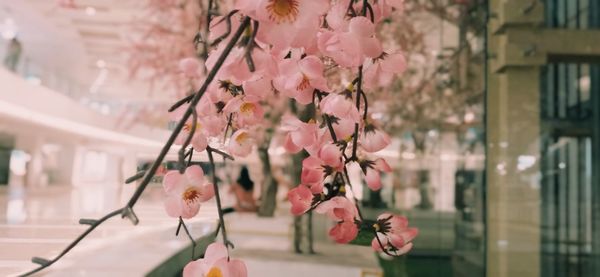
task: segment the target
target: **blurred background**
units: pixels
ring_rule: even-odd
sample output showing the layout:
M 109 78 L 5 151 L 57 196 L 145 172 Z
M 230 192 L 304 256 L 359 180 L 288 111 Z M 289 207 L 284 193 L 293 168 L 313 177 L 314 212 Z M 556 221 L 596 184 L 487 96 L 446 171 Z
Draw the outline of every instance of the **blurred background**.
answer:
M 297 184 L 298 157 L 284 153 L 281 133 L 274 127 L 267 128 L 267 137 L 249 158 L 217 166 L 226 206 L 234 206 L 240 197 L 234 185 L 244 165 L 256 187 L 251 193 L 259 211 L 227 215 L 228 229 L 236 246 L 234 255 L 247 261 L 250 276 L 331 276 L 538 276 L 563 277 L 600 276 L 600 66 L 600 1 L 594 0 L 406 0 L 407 12 L 382 26 L 378 35 L 407 52 L 409 69 L 390 89 L 373 94 L 372 109 L 393 137 L 392 145 L 377 154 L 387 158 L 394 171 L 384 177 L 384 188 L 376 193 L 359 186 L 354 189 L 368 217 L 374 218 L 384 210 L 404 214 L 420 231 L 413 250 L 405 257 L 391 259 L 377 255 L 368 247 L 334 244 L 326 237 L 331 222 L 318 214 L 292 218 L 286 198 L 287 191 Z M 173 69 L 187 50 L 184 46 L 178 53 L 164 52 L 164 48 L 193 38 L 167 17 L 173 12 L 150 10 L 146 0 L 0 0 L 0 56 L 4 61 L 0 73 L 0 275 L 15 275 L 36 267 L 29 260 L 34 256 L 53 258 L 87 226 L 77 225 L 80 218 L 94 218 L 123 206 L 137 186 L 123 181 L 153 161 L 171 128 L 167 111 L 183 85 Z M 189 259 L 189 241 L 174 235 L 178 223 L 163 212 L 161 178 L 159 173 L 136 208 L 141 224 L 134 227 L 129 221 L 116 218 L 104 225 L 54 267 L 41 273 L 48 276 L 164 276 L 177 275 Z M 215 227 L 216 207 L 209 201 L 189 226 L 193 236 L 203 242 Z M 170 169 L 177 156 L 171 152 L 160 172 Z M 197 154 L 194 161 L 208 171 L 207 158 Z M 355 184 L 362 182 L 359 168 L 349 172 Z M 180 5 L 181 13 L 194 13 L 196 8 Z

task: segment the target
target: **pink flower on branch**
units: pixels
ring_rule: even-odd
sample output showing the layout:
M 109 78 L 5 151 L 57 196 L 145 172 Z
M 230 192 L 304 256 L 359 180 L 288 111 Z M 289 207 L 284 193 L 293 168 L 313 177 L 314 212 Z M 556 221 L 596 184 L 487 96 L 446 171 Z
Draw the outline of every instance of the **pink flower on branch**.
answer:
M 407 69 L 407 62 L 403 53 L 397 52 L 399 53 L 389 54 L 383 53 L 381 57 L 375 58 L 373 62 L 367 65 L 364 74 L 364 79 L 363 83 L 365 88 L 370 89 L 389 86 L 397 75 L 401 74 Z
M 244 129 L 240 129 L 233 134 L 229 141 L 228 150 L 235 156 L 242 157 L 246 157 L 251 153 L 254 141 L 254 140 L 248 131 Z
M 291 210 L 292 214 L 296 216 L 302 215 L 308 211 L 311 207 L 313 203 L 314 196 L 310 189 L 304 185 L 300 185 L 290 190 L 287 195 L 288 199 L 292 205 Z
M 190 262 L 184 267 L 183 274 L 184 277 L 247 277 L 247 269 L 245 263 L 238 259 L 230 259 L 228 256 L 228 251 L 226 246 L 218 241 L 208 246 L 205 253 L 204 258 Z
M 381 42 L 375 36 L 375 26 L 370 20 L 362 16 L 352 17 L 348 24 L 339 23 L 339 29 L 333 31 L 325 30 L 319 33 L 317 42 L 319 50 L 324 54 L 330 57 L 339 65 L 345 67 L 354 68 L 363 64 L 365 58 L 375 58 L 381 55 L 382 51 Z
M 384 213 L 378 217 L 377 221 L 374 225 L 376 236 L 372 241 L 372 247 L 377 251 L 385 251 L 396 256 L 405 254 L 413 248 L 412 240 L 418 235 L 418 229 L 408 227 L 408 220 L 403 216 L 395 215 L 388 213 Z
M 204 172 L 199 166 L 194 165 L 187 168 L 183 175 L 178 171 L 170 171 L 164 176 L 163 183 L 163 188 L 167 195 L 165 203 L 165 209 L 168 215 L 172 217 L 180 217 L 188 219 L 194 216 L 198 213 L 202 202 L 206 202 L 214 196 L 213 184 L 206 182 L 204 178 Z
M 294 99 L 302 104 L 308 104 L 312 102 L 313 98 L 313 93 L 315 89 L 324 90 L 328 90 L 327 82 L 323 74 L 323 65 L 320 59 L 315 56 L 307 56 L 302 59 L 292 58 L 281 61 L 279 65 L 279 75 L 272 81 L 275 88 L 287 96 Z
M 382 188 L 381 178 L 381 172 L 388 173 L 392 171 L 391 167 L 388 164 L 384 159 L 380 158 L 373 161 L 365 160 L 360 163 L 362 170 L 365 175 L 365 181 L 367 185 L 370 189 L 376 191 Z
M 391 143 L 391 139 L 388 134 L 374 126 L 373 124 L 367 124 L 364 129 L 360 137 L 360 143 L 362 147 L 365 151 L 370 153 L 377 152 L 384 149 Z

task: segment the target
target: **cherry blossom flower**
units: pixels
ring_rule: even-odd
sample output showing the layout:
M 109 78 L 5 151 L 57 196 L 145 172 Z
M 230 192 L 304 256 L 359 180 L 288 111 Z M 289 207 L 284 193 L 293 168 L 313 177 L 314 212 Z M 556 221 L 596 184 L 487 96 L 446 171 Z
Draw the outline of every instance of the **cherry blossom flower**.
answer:
M 349 221 L 343 221 L 337 224 L 331 229 L 328 234 L 335 242 L 345 244 L 350 242 L 355 239 L 358 234 L 358 228 L 355 222 Z
M 253 125 L 263 120 L 264 112 L 262 106 L 258 102 L 256 97 L 236 97 L 228 102 L 222 110 L 227 113 L 236 113 L 236 116 L 239 126 L 244 126 Z
M 332 143 L 327 143 L 322 146 L 318 153 L 318 157 L 323 163 L 324 164 L 333 168 L 336 168 L 340 166 L 342 162 L 341 160 L 342 156 L 342 153 L 340 149 L 336 144 Z
M 163 188 L 167 195 L 165 203 L 165 210 L 169 216 L 174 217 L 190 218 L 194 216 L 198 213 L 202 202 L 206 202 L 213 197 L 214 193 L 213 184 L 205 182 L 203 170 L 198 165 L 194 165 L 187 168 L 183 175 L 178 171 L 170 171 L 164 176 L 163 183 Z
M 329 236 L 335 241 L 339 243 L 347 243 L 353 240 L 358 235 L 358 227 L 356 224 L 356 218 L 358 214 L 356 207 L 348 198 L 341 196 L 337 196 L 320 204 L 315 210 L 317 212 L 327 214 L 332 219 L 336 220 L 336 224 L 329 232 Z
M 190 262 L 184 267 L 183 274 L 184 277 L 247 277 L 247 269 L 245 263 L 238 259 L 228 259 L 227 249 L 225 245 L 219 242 L 215 242 L 208 246 L 205 253 L 204 258 Z
M 302 164 L 301 181 L 302 184 L 305 185 L 315 194 L 321 193 L 323 190 L 323 182 L 325 173 L 322 164 L 321 160 L 313 156 L 309 156 L 303 160 Z
M 313 194 L 309 188 L 304 185 L 300 185 L 290 190 L 287 195 L 288 199 L 292 205 L 291 210 L 292 214 L 298 216 L 303 214 L 309 210 L 313 202 Z
M 362 16 L 352 17 L 348 24 L 347 30 L 343 29 L 333 31 L 325 30 L 319 33 L 317 41 L 319 50 L 324 54 L 332 58 L 338 65 L 346 67 L 357 67 L 361 65 L 366 57 L 375 58 L 381 55 L 382 51 L 381 43 L 375 36 L 375 26 L 370 20 Z
M 301 104 L 307 104 L 312 102 L 314 89 L 324 90 L 328 90 L 327 82 L 323 75 L 323 65 L 320 59 L 315 56 L 307 56 L 302 59 L 292 58 L 281 61 L 279 65 L 279 75 L 272 81 L 275 88 L 289 97 L 293 98 Z
M 195 151 L 200 152 L 204 151 L 208 145 L 208 140 L 203 130 L 203 126 L 201 122 L 197 120 L 194 133 L 190 142 L 193 147 Z M 179 145 L 183 145 L 185 141 L 194 128 L 193 124 L 193 120 L 189 119 L 183 127 L 183 129 L 174 142 Z M 179 109 L 182 110 L 184 109 Z
M 356 207 L 348 198 L 341 196 L 336 196 L 327 201 L 324 202 L 318 206 L 315 210 L 317 213 L 326 214 L 332 219 L 337 220 L 349 220 L 354 221 L 358 214 Z
M 332 115 L 338 118 L 344 118 L 352 120 L 357 123 L 360 119 L 360 115 L 355 105 L 351 100 L 351 98 L 347 98 L 346 94 L 331 93 L 320 101 L 319 106 L 323 113 Z
M 360 137 L 360 142 L 363 149 L 367 152 L 373 153 L 382 150 L 388 146 L 392 142 L 388 134 L 371 124 L 366 125 L 363 132 Z
M 381 251 L 385 250 L 393 253 L 397 255 L 401 255 L 406 253 L 411 250 L 413 246 L 412 241 L 418 234 L 418 228 L 408 228 L 408 221 L 405 217 L 388 213 L 384 213 L 379 216 L 376 223 L 373 225 L 376 231 L 377 237 L 372 240 L 372 247 L 377 251 Z
M 380 57 L 375 59 L 372 64 L 366 67 L 364 74 L 364 81 L 363 83 L 365 88 L 370 89 L 378 87 L 386 87 L 390 85 L 396 75 L 401 74 L 406 70 L 407 64 L 406 57 L 400 52 L 389 55 L 385 53 Z
M 317 133 L 318 127 L 315 122 L 311 122 L 307 123 L 301 121 L 297 118 L 288 114 L 282 117 L 281 130 L 289 132 L 288 133 L 291 145 L 292 149 L 299 148 L 301 149 L 313 145 L 317 140 Z
M 233 134 L 229 142 L 228 148 L 231 153 L 232 154 L 239 157 L 246 157 L 251 153 L 253 144 L 253 139 L 248 131 L 244 129 L 240 129 Z
M 380 189 L 382 185 L 380 172 L 384 172 L 388 173 L 392 170 L 388 163 L 384 159 L 380 158 L 372 162 L 368 161 L 361 165 L 365 174 L 365 181 L 368 187 L 372 190 L 376 191 Z
M 326 13 L 329 8 L 329 0 L 314 0 L 310 1 L 294 0 L 237 0 L 235 8 L 261 22 L 261 27 L 258 34 L 259 39 L 271 45 L 277 50 L 282 50 L 291 46 L 296 48 L 307 47 L 316 36 L 320 25 L 320 16 Z

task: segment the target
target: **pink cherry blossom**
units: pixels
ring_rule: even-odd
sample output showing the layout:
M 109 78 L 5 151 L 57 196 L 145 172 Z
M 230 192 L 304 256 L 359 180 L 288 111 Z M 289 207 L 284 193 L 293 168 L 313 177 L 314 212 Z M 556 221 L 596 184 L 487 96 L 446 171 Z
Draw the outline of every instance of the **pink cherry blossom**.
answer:
M 223 109 L 224 112 L 229 113 L 236 113 L 236 117 L 239 126 L 246 127 L 244 126 L 254 125 L 263 120 L 264 112 L 262 106 L 258 102 L 256 97 L 247 96 L 249 97 L 237 97 L 229 101 Z
M 361 65 L 366 57 L 375 58 L 381 55 L 382 51 L 381 42 L 375 37 L 375 26 L 370 20 L 362 16 L 352 17 L 348 24 L 347 30 L 343 29 L 333 31 L 325 30 L 319 33 L 317 41 L 319 50 L 324 54 L 332 58 L 338 65 L 346 67 L 357 67 Z
M 190 262 L 184 267 L 183 274 L 184 277 L 210 277 L 214 276 L 223 277 L 247 277 L 247 269 L 245 263 L 238 259 L 228 259 L 227 249 L 225 245 L 219 242 L 215 242 L 208 246 L 205 253 L 204 258 Z
M 315 157 L 309 156 L 303 160 L 302 167 L 301 179 L 301 183 L 305 185 L 315 194 L 322 193 L 323 191 L 324 170 L 322 165 L 322 161 Z
M 231 153 L 232 154 L 239 157 L 246 157 L 251 153 L 253 144 L 253 139 L 248 131 L 244 129 L 240 129 L 233 134 L 229 142 L 228 148 Z
M 364 131 L 360 137 L 360 142 L 363 149 L 364 150 L 371 153 L 376 152 L 382 150 L 388 146 L 392 142 L 388 134 L 372 125 L 367 125 Z
M 411 250 L 413 246 L 412 241 L 418 234 L 418 228 L 408 228 L 408 221 L 405 217 L 388 213 L 384 213 L 378 217 L 376 225 L 374 225 L 378 236 L 372 240 L 372 247 L 377 251 L 381 251 L 383 250 L 390 251 L 397 255 L 401 255 L 406 253 Z
M 348 198 L 341 196 L 336 196 L 327 201 L 320 204 L 315 210 L 317 213 L 326 214 L 332 219 L 338 221 L 354 221 L 358 214 L 356 207 Z
M 322 112 L 328 114 L 332 115 L 338 118 L 344 118 L 352 120 L 357 123 L 360 119 L 360 114 L 356 107 L 351 98 L 347 98 L 344 94 L 331 93 L 320 101 L 319 106 Z
M 329 7 L 329 0 L 315 0 L 311 1 L 291 0 L 237 0 L 235 7 L 244 13 L 261 22 L 261 28 L 259 29 L 258 38 L 262 41 L 273 46 L 278 51 L 282 50 L 291 46 L 297 48 L 304 47 L 306 48 L 315 37 L 320 25 L 320 16 L 326 13 Z
M 355 125 L 356 121 L 354 119 L 344 118 L 338 118 L 332 125 L 338 140 L 342 140 L 349 141 L 355 130 Z
M 208 140 L 203 130 L 201 122 L 196 121 L 195 131 L 192 137 L 191 144 L 194 148 L 195 151 L 200 152 L 205 150 L 208 145 Z M 183 129 L 178 136 L 175 141 L 176 144 L 182 145 L 188 137 L 193 128 L 193 121 L 190 119 L 183 127 Z
M 406 70 L 407 64 L 406 59 L 403 53 L 400 52 L 392 54 L 383 54 L 381 58 L 377 58 L 368 66 L 367 66 L 364 72 L 364 79 L 363 83 L 365 88 L 370 89 L 381 87 L 386 87 L 390 85 L 396 75 L 401 74 Z
M 312 204 L 313 200 L 313 194 L 310 189 L 303 185 L 300 185 L 290 190 L 287 195 L 289 200 L 292 205 L 291 210 L 292 214 L 297 216 L 303 214 L 309 210 Z
M 342 156 L 342 153 L 340 147 L 335 144 L 331 143 L 327 143 L 322 146 L 318 153 L 318 157 L 324 164 L 333 168 L 336 168 L 340 166 L 342 162 L 341 160 Z
M 384 172 L 388 173 L 392 170 L 385 160 L 380 158 L 376 160 L 371 164 L 367 165 L 365 169 L 365 181 L 368 187 L 372 190 L 376 191 L 380 189 L 382 185 L 380 172 Z
M 317 138 L 317 133 L 318 127 L 315 122 L 311 122 L 307 123 L 301 121 L 297 118 L 290 115 L 286 115 L 282 118 L 281 129 L 288 132 L 292 144 L 299 148 L 303 148 L 312 145 L 316 142 Z
M 350 242 L 355 239 L 358 234 L 358 228 L 355 222 L 349 221 L 345 221 L 338 223 L 329 231 L 329 235 L 335 242 L 344 244 Z
M 279 76 L 272 81 L 275 88 L 289 97 L 294 99 L 302 104 L 307 104 L 312 102 L 314 89 L 324 90 L 328 90 L 327 82 L 323 75 L 323 65 L 320 59 L 315 56 L 307 56 L 302 59 L 292 58 L 281 61 L 279 65 Z
M 169 216 L 174 217 L 190 218 L 194 216 L 198 213 L 201 203 L 207 201 L 213 197 L 214 193 L 213 184 L 205 182 L 204 173 L 199 166 L 194 165 L 187 168 L 183 175 L 178 171 L 170 171 L 164 176 L 163 183 L 163 188 L 167 195 L 165 206 L 166 211 Z

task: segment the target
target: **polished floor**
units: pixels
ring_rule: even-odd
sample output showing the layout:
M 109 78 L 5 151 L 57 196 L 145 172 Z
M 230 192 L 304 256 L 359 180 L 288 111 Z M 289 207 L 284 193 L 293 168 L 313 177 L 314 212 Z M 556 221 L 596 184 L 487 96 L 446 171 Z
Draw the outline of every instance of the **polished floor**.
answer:
M 102 184 L 96 184 L 74 188 L 70 186 L 60 186 L 26 190 L 20 187 L 0 187 L 0 276 L 18 274 L 36 267 L 30 260 L 33 256 L 51 258 L 56 255 L 87 227 L 78 224 L 79 218 L 97 218 L 110 211 L 120 208 L 126 200 L 126 195 L 131 195 L 134 186 L 119 187 Z M 140 221 L 140 225 L 134 226 L 127 220 L 116 217 L 108 221 L 91 234 L 59 263 L 42 274 L 52 276 L 92 275 L 104 276 L 112 270 L 119 276 L 141 275 L 166 259 L 169 255 L 186 246 L 188 241 L 184 238 L 178 239 L 173 234 L 178 221 L 167 217 L 162 207 L 160 187 L 150 187 L 135 208 Z M 199 236 L 208 232 L 216 214 L 214 206 L 209 204 L 203 208 L 200 216 L 191 223 L 192 233 Z M 166 251 L 152 251 L 153 243 L 166 246 Z M 131 254 L 145 258 L 121 262 Z

